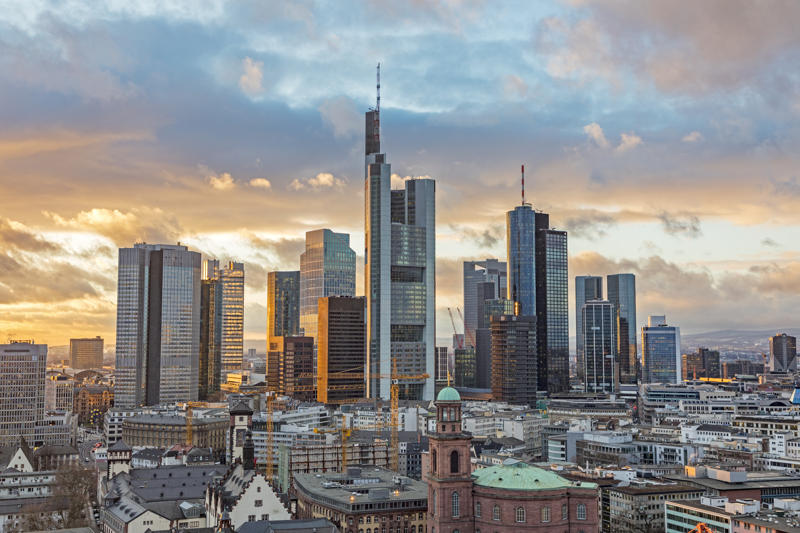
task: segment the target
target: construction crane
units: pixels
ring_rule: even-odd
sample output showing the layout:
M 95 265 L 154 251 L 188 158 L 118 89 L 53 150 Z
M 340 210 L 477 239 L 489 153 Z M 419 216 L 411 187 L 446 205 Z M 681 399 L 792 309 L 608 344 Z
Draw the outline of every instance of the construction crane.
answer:
M 201 401 L 189 401 L 185 403 L 186 415 L 185 414 L 186 422 L 186 441 L 187 445 L 192 446 L 193 444 L 193 407 L 207 407 L 209 402 Z
M 704 523 L 698 523 L 697 526 L 688 532 L 686 533 L 716 533 Z
M 459 341 L 457 336 L 458 334 L 456 325 L 451 308 L 449 307 L 447 308 L 453 329 L 453 333 L 454 337 L 458 343 L 457 349 L 458 348 L 463 348 L 463 339 Z
M 472 347 L 476 347 L 476 342 L 474 337 L 474 333 L 471 331 L 468 332 L 468 328 L 466 328 L 466 324 L 460 308 L 457 306 L 457 311 L 464 327 L 465 334 L 465 338 L 469 332 L 469 336 L 467 339 Z
M 347 465 L 347 453 L 346 449 L 347 439 L 351 434 L 351 430 L 345 427 L 345 415 L 342 413 L 342 420 L 340 428 L 323 429 L 319 428 L 314 428 L 313 432 L 318 434 L 333 433 L 340 433 L 341 447 L 341 472 L 345 473 Z

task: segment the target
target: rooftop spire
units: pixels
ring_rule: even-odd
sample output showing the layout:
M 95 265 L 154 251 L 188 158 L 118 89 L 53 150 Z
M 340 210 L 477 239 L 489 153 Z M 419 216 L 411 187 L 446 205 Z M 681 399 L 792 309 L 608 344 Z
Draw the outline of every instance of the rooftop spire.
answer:
M 377 92 L 376 111 L 380 112 L 380 62 L 378 62 L 377 67 L 377 84 L 376 86 Z
M 524 170 L 524 165 L 525 164 L 521 165 L 521 190 L 522 204 L 524 207 L 525 203 L 525 191 Z

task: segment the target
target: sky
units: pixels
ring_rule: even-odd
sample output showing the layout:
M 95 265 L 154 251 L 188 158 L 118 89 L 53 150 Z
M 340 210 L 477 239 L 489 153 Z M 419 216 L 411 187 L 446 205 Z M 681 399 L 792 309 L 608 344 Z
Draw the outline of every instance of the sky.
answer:
M 526 198 L 551 216 L 552 226 L 569 231 L 571 328 L 574 335 L 574 275 L 634 272 L 637 276 L 639 326 L 649 314 L 663 314 L 686 333 L 734 328 L 775 329 L 797 326 L 800 307 L 800 55 L 800 2 L 775 0 L 635 1 L 498 2 L 458 0 L 283 2 L 204 0 L 59 2 L 2 0 L 0 12 L 0 336 L 63 345 L 72 337 L 101 335 L 112 345 L 115 333 L 117 249 L 138 242 L 181 242 L 211 258 L 242 260 L 246 264 L 245 339 L 265 338 L 267 271 L 298 268 L 305 231 L 326 227 L 349 234 L 359 259 L 358 292 L 363 295 L 363 113 L 375 100 L 375 64 L 381 63 L 382 142 L 398 184 L 407 177 L 429 176 L 437 180 L 437 337 L 453 333 L 446 307 L 461 306 L 461 262 L 505 255 L 505 213 L 519 203 L 519 167 L 526 164 Z

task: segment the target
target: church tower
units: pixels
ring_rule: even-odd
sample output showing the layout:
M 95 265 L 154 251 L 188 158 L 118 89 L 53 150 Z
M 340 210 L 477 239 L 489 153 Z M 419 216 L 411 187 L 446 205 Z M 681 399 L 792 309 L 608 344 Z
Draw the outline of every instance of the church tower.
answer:
M 430 533 L 473 533 L 474 526 L 471 467 L 470 459 L 471 435 L 462 431 L 461 408 L 460 394 L 453 388 L 447 387 L 440 391 L 435 402 L 436 412 L 436 431 L 429 436 L 430 459 L 430 467 L 427 479 L 429 488 L 427 521 Z
M 251 430 L 253 411 L 246 401 L 240 401 L 229 411 L 230 417 L 230 422 L 228 440 L 227 458 L 230 464 L 243 460 L 244 450 L 246 435 Z

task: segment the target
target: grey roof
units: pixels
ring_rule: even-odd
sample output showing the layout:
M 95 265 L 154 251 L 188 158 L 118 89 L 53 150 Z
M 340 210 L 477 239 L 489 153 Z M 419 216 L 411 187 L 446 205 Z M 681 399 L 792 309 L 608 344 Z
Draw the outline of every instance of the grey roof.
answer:
M 186 426 L 186 417 L 179 415 L 145 414 L 138 414 L 133 416 L 125 418 L 123 422 L 123 426 L 138 423 L 145 423 L 161 425 L 178 426 Z M 194 417 L 191 425 L 196 426 L 222 422 L 226 419 L 222 417 L 211 417 L 206 416 L 202 417 Z
M 697 427 L 697 431 L 718 432 L 724 432 L 731 433 L 735 430 L 729 426 L 718 424 L 702 424 Z
M 36 449 L 33 453 L 34 457 L 38 457 L 46 455 L 78 455 L 78 450 L 71 446 L 65 445 L 45 445 Z
M 223 474 L 225 467 L 221 465 L 193 465 L 191 466 L 170 466 L 153 469 L 133 469 L 126 475 L 130 481 L 130 489 L 145 502 L 169 501 L 174 500 L 192 500 L 204 498 L 206 487 L 214 478 Z
M 44 511 L 51 510 L 62 510 L 68 508 L 68 501 L 62 497 L 41 497 L 37 498 L 18 498 L 11 500 L 0 500 L 0 515 L 17 514 L 33 506 L 38 510 Z
M 335 525 L 326 519 L 310 519 L 308 520 L 283 520 L 277 521 L 263 520 L 243 523 L 237 531 L 237 533 L 269 533 L 285 531 L 291 531 L 295 533 L 337 533 L 338 531 Z
M 121 521 L 126 524 L 146 512 L 145 508 L 133 499 L 127 496 L 123 496 L 116 502 L 105 507 L 105 512 L 112 514 Z
M 128 445 L 126 444 L 122 438 L 120 438 L 115 444 L 110 447 L 107 451 L 111 452 L 112 451 L 132 451 L 132 448 Z
M 34 463 L 34 457 L 32 452 L 24 437 L 20 436 L 14 444 L 5 446 L 0 449 L 0 470 L 6 471 L 12 458 L 15 454 L 20 447 L 24 454 L 33 467 Z
M 253 411 L 250 407 L 248 403 L 244 401 L 240 401 L 234 405 L 229 411 L 231 415 L 242 414 L 252 415 Z
M 132 458 L 138 459 L 149 460 L 154 460 L 159 461 L 163 454 L 165 450 L 158 448 L 145 448 L 138 451 L 133 454 Z

